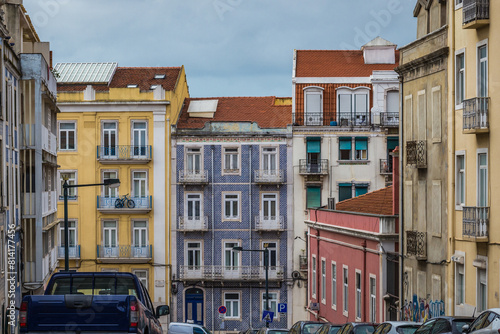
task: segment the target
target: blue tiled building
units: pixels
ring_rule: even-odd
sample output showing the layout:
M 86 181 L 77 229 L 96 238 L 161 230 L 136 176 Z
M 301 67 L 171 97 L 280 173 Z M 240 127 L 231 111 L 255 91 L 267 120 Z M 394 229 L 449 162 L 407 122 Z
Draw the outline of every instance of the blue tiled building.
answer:
M 291 283 L 292 196 L 291 135 L 291 100 L 271 97 L 228 97 L 204 99 L 187 99 L 177 124 L 172 128 L 172 166 L 177 166 L 170 174 L 175 181 L 171 193 L 175 225 L 172 235 L 172 285 L 173 293 L 171 321 L 192 321 L 202 324 L 211 330 L 233 332 L 265 326 L 262 316 L 265 309 L 266 274 L 264 256 L 266 248 L 269 255 L 268 270 L 269 308 L 275 315 L 270 327 L 285 328 L 290 326 L 290 317 L 285 314 L 279 314 L 277 308 L 279 303 L 291 303 L 291 298 L 286 285 Z M 219 314 L 219 306 L 224 306 L 226 310 L 224 317 Z M 239 246 L 244 250 L 234 250 Z

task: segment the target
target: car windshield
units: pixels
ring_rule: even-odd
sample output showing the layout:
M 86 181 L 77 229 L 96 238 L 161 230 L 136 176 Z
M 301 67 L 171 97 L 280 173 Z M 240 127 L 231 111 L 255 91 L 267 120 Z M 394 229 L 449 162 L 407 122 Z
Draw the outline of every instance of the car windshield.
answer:
M 472 322 L 472 318 L 471 320 L 467 319 L 468 320 L 455 320 L 454 323 L 457 329 L 461 334 L 462 330 L 462 329 L 464 325 L 470 325 Z
M 401 326 L 397 327 L 396 331 L 400 334 L 413 334 L 419 327 L 419 325 L 404 325 L 406 326 Z
M 316 332 L 322 325 L 321 323 L 315 323 L 311 324 L 305 324 L 303 330 L 303 334 L 311 334 Z
M 370 334 L 374 332 L 375 330 L 375 326 L 371 325 L 359 325 L 361 326 L 356 326 L 354 329 L 354 333 L 357 334 Z
M 340 326 L 331 326 L 328 332 L 328 334 L 336 334 L 339 330 L 342 327 Z

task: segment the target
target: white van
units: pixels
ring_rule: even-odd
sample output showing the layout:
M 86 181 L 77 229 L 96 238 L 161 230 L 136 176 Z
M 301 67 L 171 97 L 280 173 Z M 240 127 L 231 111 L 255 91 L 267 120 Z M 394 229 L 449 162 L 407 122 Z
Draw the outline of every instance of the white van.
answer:
M 171 322 L 169 325 L 168 330 L 168 334 L 212 334 L 209 330 L 202 326 L 197 324 L 189 323 Z

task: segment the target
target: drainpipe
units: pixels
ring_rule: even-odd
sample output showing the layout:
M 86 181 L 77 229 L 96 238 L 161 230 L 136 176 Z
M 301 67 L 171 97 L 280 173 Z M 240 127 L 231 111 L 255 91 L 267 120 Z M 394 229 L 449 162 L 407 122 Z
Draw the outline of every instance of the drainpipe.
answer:
M 214 236 L 215 231 L 214 208 L 214 145 L 211 145 L 211 207 L 212 213 L 211 211 L 212 231 L 212 267 L 214 268 L 215 264 L 214 262 L 215 244 L 214 246 L 215 238 L 215 234 Z M 212 308 L 212 324 L 213 332 L 215 332 L 215 316 L 214 312 L 215 308 L 214 299 L 214 288 L 213 286 L 211 290 Z
M 404 79 L 401 74 L 399 78 L 400 84 L 400 107 L 399 138 L 399 143 L 400 149 L 398 150 L 402 153 L 400 156 L 398 170 L 399 168 L 399 178 L 400 182 L 399 197 L 399 252 L 400 252 L 399 257 L 400 274 L 399 281 L 399 307 L 400 311 L 399 320 L 403 320 L 404 284 L 404 232 L 405 234 L 404 225 L 404 198 L 403 194 L 404 184 L 403 163 L 405 159 L 404 154 L 407 149 L 403 150 L 404 136 L 407 135 L 403 132 L 404 116 Z
M 364 293 L 364 297 L 365 301 L 364 306 L 365 312 L 363 312 L 363 321 L 365 322 L 367 321 L 368 307 L 369 303 L 367 299 L 369 300 L 369 293 L 365 293 L 368 291 L 366 285 L 367 287 L 366 281 L 367 283 L 366 274 L 366 263 L 367 249 L 366 251 L 367 244 L 366 239 L 364 239 L 361 245 L 363 248 L 363 288 L 366 292 Z
M 249 249 L 253 249 L 252 244 L 252 189 L 252 145 L 249 145 L 249 236 L 250 244 Z M 249 290 L 250 296 L 250 310 L 252 310 L 252 299 L 253 293 L 252 295 L 253 290 L 251 286 L 250 287 L 250 292 Z M 251 329 L 253 329 L 252 320 L 252 314 L 251 311 L 249 316 L 250 318 L 249 325 Z M 252 255 L 250 251 L 250 267 L 252 267 Z

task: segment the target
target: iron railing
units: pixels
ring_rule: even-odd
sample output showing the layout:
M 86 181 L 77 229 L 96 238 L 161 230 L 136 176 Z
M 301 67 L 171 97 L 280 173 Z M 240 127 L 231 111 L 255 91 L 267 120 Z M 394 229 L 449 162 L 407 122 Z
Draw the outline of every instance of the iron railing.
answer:
M 406 141 L 407 161 L 407 165 L 414 165 L 418 168 L 427 168 L 427 158 L 426 145 L 426 141 Z
M 116 146 L 97 146 L 97 159 L 101 161 L 114 160 L 151 160 L 152 154 L 152 146 L 150 145 L 136 146 L 138 145 L 118 145 Z
M 80 257 L 80 245 L 75 245 L 77 246 L 69 246 L 68 248 L 69 254 L 69 258 L 72 259 L 79 259 Z M 59 246 L 58 249 L 58 258 L 61 259 L 61 258 L 64 259 L 65 257 L 65 247 L 63 246 Z
M 389 160 L 385 159 L 380 159 L 380 174 L 384 175 L 387 174 L 392 174 L 393 168 L 392 163 L 392 159 Z
M 270 184 L 283 183 L 284 181 L 284 170 L 254 170 L 254 181 L 257 183 L 265 183 Z
M 111 258 L 124 259 L 147 258 L 152 258 L 152 245 L 142 246 L 123 245 L 111 246 L 97 246 L 97 258 Z
M 208 216 L 180 216 L 179 219 L 179 230 L 188 231 L 193 231 L 208 230 Z
M 118 204 L 117 200 L 121 200 L 121 197 L 107 197 L 97 196 L 97 209 L 116 209 L 117 211 L 124 210 L 136 209 L 137 210 L 152 209 L 152 196 L 140 197 L 128 197 L 129 200 L 133 201 L 133 204 L 128 205 L 126 202 L 122 205 Z
M 490 4 L 489 6 L 490 0 L 463 0 L 463 7 L 462 11 L 463 13 L 463 26 L 471 22 L 478 20 L 489 20 L 489 10 Z
M 398 127 L 399 125 L 399 113 L 397 112 L 381 112 L 380 117 L 381 125 L 387 127 Z
M 180 170 L 179 173 L 178 183 L 189 184 L 204 184 L 208 183 L 208 171 L 206 170 L 200 170 L 196 171 L 190 170 Z
M 256 230 L 283 230 L 284 228 L 284 216 L 256 216 L 255 219 L 255 226 Z
M 265 280 L 265 266 L 238 266 L 210 265 L 181 265 L 179 269 L 179 279 L 193 279 L 197 280 L 201 279 L 210 280 Z M 282 280 L 284 277 L 284 266 L 269 266 L 268 273 L 268 280 Z
M 306 112 L 305 114 L 304 125 L 309 126 L 322 126 L 323 124 L 323 113 L 316 113 Z
M 300 159 L 299 162 L 299 174 L 307 174 L 307 175 L 311 174 L 324 175 L 328 174 L 328 160 L 324 159 L 316 161 L 309 161 L 306 159 Z
M 475 97 L 477 98 L 468 99 L 463 101 L 463 130 L 468 130 L 489 129 L 489 121 L 488 117 L 489 109 L 489 97 Z
M 419 259 L 423 259 L 427 258 L 427 232 L 411 231 L 406 231 L 406 241 L 407 255 L 414 255 Z
M 340 112 L 338 113 L 337 114 L 338 122 L 337 126 L 367 126 L 371 125 L 369 113 L 358 113 L 344 112 Z
M 489 207 L 463 207 L 463 236 L 473 238 L 488 238 L 489 214 Z

